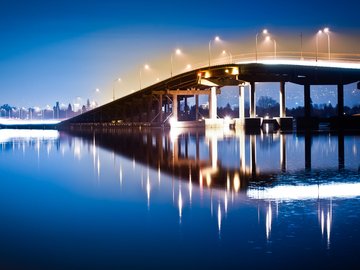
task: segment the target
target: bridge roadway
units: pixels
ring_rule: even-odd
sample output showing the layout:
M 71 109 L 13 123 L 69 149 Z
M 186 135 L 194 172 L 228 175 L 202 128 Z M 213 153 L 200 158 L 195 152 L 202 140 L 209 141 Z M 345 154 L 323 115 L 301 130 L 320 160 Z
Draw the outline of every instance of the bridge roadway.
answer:
M 338 113 L 338 120 L 342 120 L 344 116 L 344 85 L 357 82 L 360 89 L 360 67 L 334 66 L 322 66 L 314 64 L 310 65 L 298 61 L 297 63 L 253 63 L 227 64 L 200 68 L 174 76 L 99 107 L 63 122 L 61 127 L 82 126 L 160 126 L 168 125 L 175 127 L 191 125 L 220 126 L 224 125 L 224 120 L 217 117 L 217 94 L 221 94 L 221 87 L 228 86 L 239 86 L 239 118 L 234 120 L 235 126 L 257 127 L 261 125 L 262 118 L 256 117 L 256 82 L 279 82 L 280 114 L 277 120 L 280 126 L 285 129 L 292 127 L 292 118 L 286 117 L 286 94 L 285 83 L 290 82 L 304 86 L 304 109 L 305 113 L 303 121 L 298 124 L 306 127 L 311 125 L 311 108 L 310 85 L 337 85 Z M 188 97 L 195 97 L 196 118 L 191 121 L 179 121 L 180 100 L 184 100 L 186 106 Z M 209 95 L 209 116 L 204 121 L 200 121 L 198 95 Z M 245 118 L 245 86 L 249 88 L 250 117 Z

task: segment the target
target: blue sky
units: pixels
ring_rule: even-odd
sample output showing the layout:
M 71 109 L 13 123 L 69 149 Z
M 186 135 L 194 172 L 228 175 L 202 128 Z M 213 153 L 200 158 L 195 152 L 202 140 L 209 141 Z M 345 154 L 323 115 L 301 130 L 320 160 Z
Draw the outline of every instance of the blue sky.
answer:
M 78 100 L 85 102 L 87 98 L 103 103 L 109 101 L 112 95 L 113 81 L 118 77 L 122 78 L 122 84 L 115 85 L 117 96 L 125 95 L 139 88 L 139 69 L 146 62 L 152 67 L 151 71 L 143 75 L 143 84 L 150 84 L 158 78 L 165 78 L 169 72 L 169 58 L 174 48 L 181 47 L 187 56 L 174 62 L 175 72 L 180 72 L 182 66 L 188 63 L 198 63 L 207 59 L 207 43 L 216 35 L 220 35 L 226 42 L 213 48 L 215 58 L 222 49 L 231 50 L 233 54 L 253 51 L 255 33 L 266 27 L 276 34 L 279 50 L 297 50 L 300 32 L 304 37 L 304 49 L 312 50 L 313 36 L 320 27 L 329 26 L 334 32 L 333 44 L 334 50 L 360 53 L 359 47 L 356 43 L 360 37 L 360 22 L 358 18 L 359 2 L 351 1 L 337 5 L 329 1 L 307 1 L 299 2 L 278 0 L 272 1 L 133 1 L 129 2 L 119 1 L 78 0 L 50 1 L 0 0 L 0 31 L 1 35 L 0 50 L 0 104 L 9 103 L 16 106 L 43 106 L 59 101 L 66 104 Z M 325 52 L 326 45 L 324 39 L 319 46 L 320 50 Z M 340 37 L 347 40 L 345 45 L 339 41 Z M 360 99 L 356 93 L 356 102 Z

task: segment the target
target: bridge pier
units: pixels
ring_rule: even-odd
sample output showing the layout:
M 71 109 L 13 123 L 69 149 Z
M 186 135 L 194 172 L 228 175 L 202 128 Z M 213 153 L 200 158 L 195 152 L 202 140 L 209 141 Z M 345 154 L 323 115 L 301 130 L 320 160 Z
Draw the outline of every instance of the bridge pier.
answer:
M 159 118 L 159 123 L 162 123 L 163 121 L 163 115 L 162 111 L 163 97 L 162 99 L 163 95 L 161 93 L 159 96 L 158 110 Z
M 280 116 L 277 120 L 279 125 L 282 130 L 291 130 L 292 128 L 292 122 L 293 118 L 291 117 L 287 117 L 286 114 L 286 100 L 285 83 L 286 82 L 282 81 L 280 83 Z
M 245 86 L 246 85 L 243 84 L 239 85 L 239 117 L 238 119 L 234 119 L 235 121 L 235 126 L 238 127 L 243 127 L 245 123 Z
M 195 118 L 197 122 L 199 119 L 199 95 L 195 95 L 195 116 L 196 114 Z
M 304 87 L 304 114 L 306 120 L 308 121 L 311 117 L 311 103 L 310 90 L 310 86 L 309 84 L 305 84 Z
M 257 117 L 256 114 L 256 93 L 255 82 L 250 82 L 250 110 L 249 112 L 250 118 L 245 118 L 245 128 L 249 130 L 258 130 L 261 126 L 261 118 Z
M 209 118 L 207 119 L 205 119 L 205 126 L 208 127 L 214 128 L 223 127 L 223 119 L 217 119 L 217 87 L 211 87 L 209 97 Z
M 285 86 L 285 82 L 281 81 L 283 82 L 280 82 L 280 118 L 286 117 L 286 103 Z
M 209 97 L 209 119 L 213 119 L 212 120 L 217 118 L 217 102 L 216 91 L 216 87 L 211 87 L 211 91 Z
M 250 110 L 249 115 L 250 113 L 250 118 L 255 118 L 256 116 L 256 110 L 255 93 L 255 82 L 250 82 Z
M 178 121 L 178 99 L 177 94 L 174 94 L 173 92 L 172 96 L 173 100 L 172 98 L 172 116 L 174 120 L 174 121 Z
M 339 118 L 342 118 L 344 114 L 344 85 L 342 84 L 338 84 L 337 89 L 337 99 L 338 103 L 337 107 L 338 109 L 337 113 Z

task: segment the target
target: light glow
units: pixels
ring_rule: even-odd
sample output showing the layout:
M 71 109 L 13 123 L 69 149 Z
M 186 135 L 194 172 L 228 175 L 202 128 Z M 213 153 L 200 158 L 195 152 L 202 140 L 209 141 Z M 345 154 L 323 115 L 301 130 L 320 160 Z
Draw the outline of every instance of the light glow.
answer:
M 277 186 L 269 188 L 265 188 L 260 190 L 255 188 L 250 188 L 247 192 L 247 196 L 252 199 L 273 200 L 304 200 L 315 199 L 334 198 L 332 197 L 341 198 L 349 198 L 356 197 L 360 196 L 360 183 L 332 183 L 334 184 L 312 185 L 287 185 Z
M 327 61 L 320 61 L 314 62 L 316 61 L 311 61 L 301 60 L 303 61 L 292 60 L 282 59 L 284 60 L 276 59 L 272 59 L 268 60 L 259 60 L 258 63 L 270 65 L 290 65 L 303 66 L 324 67 L 346 68 L 355 69 L 360 69 L 360 64 L 358 63 L 335 62 Z M 244 64 L 253 63 L 253 61 L 239 61 L 241 62 L 236 62 L 236 64 Z
M 56 130 L 42 130 L 20 129 L 0 129 L 0 143 L 4 143 L 9 142 L 16 140 L 33 140 L 35 139 L 40 140 L 38 139 L 47 140 L 55 140 L 59 138 L 59 132 Z

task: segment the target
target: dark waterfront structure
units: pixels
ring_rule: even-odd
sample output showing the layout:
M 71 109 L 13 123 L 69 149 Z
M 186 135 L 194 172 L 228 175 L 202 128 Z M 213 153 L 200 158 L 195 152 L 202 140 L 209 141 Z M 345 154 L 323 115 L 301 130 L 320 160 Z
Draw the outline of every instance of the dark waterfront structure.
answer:
M 344 117 L 344 85 L 360 81 L 360 69 L 345 67 L 331 67 L 308 65 L 302 65 L 301 61 L 297 64 L 271 64 L 251 63 L 220 65 L 198 69 L 175 76 L 92 110 L 64 122 L 62 126 L 102 126 L 106 127 L 113 126 L 161 126 L 184 127 L 201 126 L 214 127 L 229 124 L 217 117 L 217 96 L 221 91 L 221 87 L 228 86 L 239 86 L 239 118 L 232 120 L 231 124 L 249 129 L 260 127 L 265 119 L 256 116 L 256 82 L 279 82 L 280 108 L 279 118 L 264 121 L 272 122 L 278 125 L 283 129 L 292 129 L 292 118 L 286 116 L 286 95 L 291 93 L 286 91 L 285 86 L 286 81 L 304 86 L 304 117 L 296 119 L 297 128 L 317 128 L 319 121 L 311 116 L 311 106 L 310 89 L 311 85 L 337 85 L 337 117 L 327 120 L 334 129 L 349 128 L 359 128 L 360 120 L 356 117 Z M 183 121 L 179 120 L 180 110 L 180 100 L 185 101 L 184 109 L 188 110 L 187 101 L 188 97 L 195 97 L 195 119 L 187 119 Z M 199 115 L 198 95 L 207 95 L 209 99 L 209 116 L 205 119 Z M 250 105 L 249 117 L 245 118 L 245 87 L 249 87 Z

